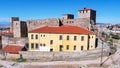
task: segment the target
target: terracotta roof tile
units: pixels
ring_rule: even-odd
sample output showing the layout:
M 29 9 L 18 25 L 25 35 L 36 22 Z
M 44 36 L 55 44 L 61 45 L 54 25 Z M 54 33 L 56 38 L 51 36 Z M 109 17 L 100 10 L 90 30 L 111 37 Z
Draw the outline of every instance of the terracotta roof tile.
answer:
M 30 33 L 60 33 L 67 34 L 65 33 L 74 34 L 94 34 L 94 32 L 90 31 L 80 27 L 76 26 L 64 25 L 65 26 L 57 27 L 51 27 L 47 26 L 36 29 L 29 32 Z
M 1 50 L 3 52 L 13 53 L 18 54 L 20 50 L 21 51 L 23 47 L 24 46 L 18 46 L 12 45 L 8 45 Z

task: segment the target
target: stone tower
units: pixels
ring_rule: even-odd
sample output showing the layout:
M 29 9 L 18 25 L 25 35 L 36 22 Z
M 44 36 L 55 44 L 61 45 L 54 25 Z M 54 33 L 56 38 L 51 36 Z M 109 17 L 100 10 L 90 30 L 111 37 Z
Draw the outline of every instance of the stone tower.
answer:
M 15 21 L 19 21 L 19 18 L 17 17 L 11 17 L 10 20 L 10 32 L 13 32 L 14 26 L 13 28 L 14 24 L 13 22 Z
M 72 14 L 63 14 L 62 17 L 62 19 L 74 19 L 74 15 Z
M 85 8 L 81 10 L 78 10 L 78 19 L 85 19 L 89 20 L 91 24 L 95 25 L 96 23 L 96 11 L 89 8 Z
M 14 25 L 13 28 L 14 26 L 13 31 L 14 37 L 21 37 L 21 31 L 20 27 L 21 27 L 20 25 L 20 21 L 14 21 L 14 23 L 13 21 Z
M 25 21 L 19 21 L 19 18 L 15 18 L 15 20 L 13 19 L 12 22 L 12 26 L 13 24 L 11 31 L 12 29 L 13 35 L 13 36 L 19 38 L 23 37 L 27 37 L 27 31 L 28 33 L 27 25 Z M 13 18 L 14 18 L 15 17 L 11 17 Z M 16 19 L 17 19 L 17 20 L 16 21 Z

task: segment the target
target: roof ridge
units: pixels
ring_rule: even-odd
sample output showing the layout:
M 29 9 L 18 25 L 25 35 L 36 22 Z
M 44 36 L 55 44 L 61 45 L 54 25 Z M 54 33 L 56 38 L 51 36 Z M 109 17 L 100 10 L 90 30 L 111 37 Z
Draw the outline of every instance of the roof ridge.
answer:
M 78 26 L 70 25 L 64 25 L 59 27 L 47 26 L 41 27 L 37 29 L 30 31 L 30 33 L 71 33 L 74 34 L 72 33 L 77 34 L 75 33 L 82 34 L 94 34 L 94 32 L 83 28 Z

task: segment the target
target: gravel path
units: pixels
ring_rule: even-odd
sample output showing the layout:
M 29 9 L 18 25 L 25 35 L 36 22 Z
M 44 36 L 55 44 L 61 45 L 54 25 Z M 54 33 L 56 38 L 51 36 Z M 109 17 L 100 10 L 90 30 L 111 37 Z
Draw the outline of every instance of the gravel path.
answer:
M 64 66 L 69 65 L 72 65 L 73 67 L 71 68 L 74 68 L 74 64 L 75 65 L 81 65 L 85 66 L 89 64 L 100 64 L 100 58 L 99 58 L 95 60 L 91 60 L 79 61 L 59 61 L 45 62 L 25 62 L 21 63 L 11 62 L 1 60 L 0 63 L 0 64 L 4 66 L 4 67 L 1 68 L 33 68 L 33 67 L 36 68 L 40 66 L 42 66 L 44 68 L 46 68 L 46 67 L 43 66 L 47 66 L 48 66 L 47 68 L 50 68 L 49 66 L 52 66 L 53 66 L 53 67 L 54 68 L 54 67 L 54 65 L 59 65 L 63 66 L 64 64 Z M 105 64 L 109 64 L 110 65 L 111 64 L 111 60 L 108 59 L 105 63 Z M 103 60 L 106 60 L 107 58 L 108 57 L 104 57 Z M 36 66 L 37 67 L 35 67 L 35 66 Z M 70 67 L 71 67 L 72 66 L 70 66 Z M 59 68 L 60 68 L 60 67 L 59 66 Z

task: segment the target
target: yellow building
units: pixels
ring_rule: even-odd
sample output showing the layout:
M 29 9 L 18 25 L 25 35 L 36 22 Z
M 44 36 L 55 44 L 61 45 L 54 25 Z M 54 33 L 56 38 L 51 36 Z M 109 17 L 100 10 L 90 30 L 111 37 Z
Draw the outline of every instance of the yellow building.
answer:
M 28 51 L 48 51 L 61 52 L 59 51 L 68 52 L 78 52 L 84 50 L 94 49 L 95 48 L 95 44 L 96 34 L 95 36 L 94 32 L 87 30 L 77 26 L 63 25 L 65 26 L 57 27 L 51 27 L 47 26 L 33 30 L 28 33 L 29 41 L 29 47 Z

